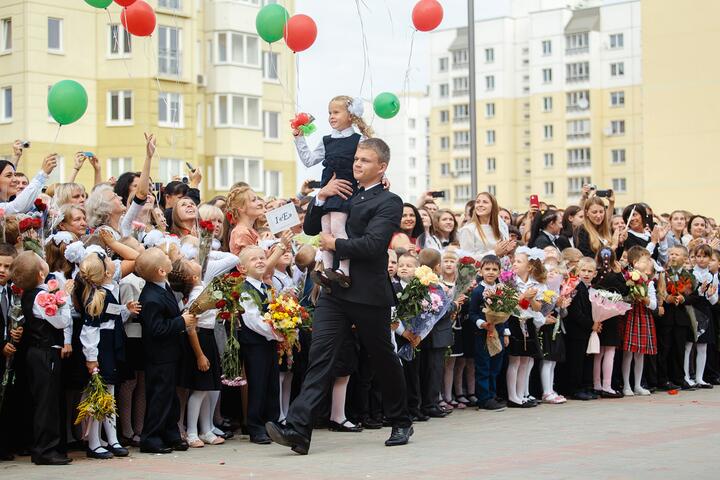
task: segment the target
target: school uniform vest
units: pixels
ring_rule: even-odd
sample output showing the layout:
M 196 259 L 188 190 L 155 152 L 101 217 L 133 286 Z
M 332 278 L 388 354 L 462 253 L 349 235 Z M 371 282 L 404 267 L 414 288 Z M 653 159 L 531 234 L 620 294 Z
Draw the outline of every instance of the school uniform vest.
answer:
M 323 162 L 324 169 L 322 179 L 322 185 L 325 186 L 331 179 L 334 173 L 338 179 L 348 180 L 355 183 L 352 167 L 359 142 L 361 138 L 361 134 L 355 133 L 349 137 L 339 138 L 333 138 L 329 136 L 322 137 L 325 149 L 325 159 Z
M 242 343 L 251 344 L 267 344 L 268 340 L 266 337 L 254 331 L 245 325 L 242 315 L 240 317 L 240 323 L 241 327 L 237 332 L 238 341 Z M 259 307 L 261 314 L 267 313 L 268 308 L 267 302 L 268 298 L 267 295 L 260 290 L 256 289 L 252 284 L 245 280 L 244 284 L 245 288 L 252 290 L 257 293 L 261 301 L 261 305 Z
M 103 378 L 109 383 L 113 384 L 118 380 L 118 364 L 125 361 L 125 351 L 126 335 L 120 311 L 122 306 L 110 290 L 104 289 L 106 294 L 102 313 L 98 316 L 87 315 L 87 306 L 83 318 L 83 324 L 89 327 L 99 328 L 98 361 Z
M 21 307 L 25 319 L 24 328 L 24 338 L 27 338 L 28 346 L 40 348 L 50 348 L 54 346 L 62 347 L 64 342 L 64 336 L 63 329 L 58 329 L 44 319 L 36 317 L 33 311 L 36 296 L 45 290 L 40 288 L 36 288 L 24 292 L 21 299 Z

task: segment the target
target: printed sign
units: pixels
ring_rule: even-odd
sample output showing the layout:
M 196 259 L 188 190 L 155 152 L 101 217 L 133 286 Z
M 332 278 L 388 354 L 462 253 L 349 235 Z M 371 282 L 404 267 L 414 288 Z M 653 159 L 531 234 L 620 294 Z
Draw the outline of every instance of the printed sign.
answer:
M 268 222 L 268 226 L 270 230 L 274 235 L 278 233 L 289 229 L 300 224 L 300 220 L 295 207 L 294 203 L 288 203 L 288 204 L 273 210 L 266 212 L 266 218 Z

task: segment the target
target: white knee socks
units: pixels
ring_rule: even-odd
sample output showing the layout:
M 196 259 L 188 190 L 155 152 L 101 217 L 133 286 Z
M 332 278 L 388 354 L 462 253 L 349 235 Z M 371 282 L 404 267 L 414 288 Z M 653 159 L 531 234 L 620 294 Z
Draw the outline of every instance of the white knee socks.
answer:
M 543 360 L 541 370 L 541 378 L 543 390 L 543 396 L 551 395 L 554 391 L 553 384 L 554 370 L 556 365 L 556 361 Z
M 207 395 L 207 391 L 193 391 L 190 395 L 187 402 L 187 435 L 192 440 L 198 436 L 198 422 L 201 416 L 201 410 L 202 406 L 206 401 Z M 204 431 L 201 433 L 208 433 Z

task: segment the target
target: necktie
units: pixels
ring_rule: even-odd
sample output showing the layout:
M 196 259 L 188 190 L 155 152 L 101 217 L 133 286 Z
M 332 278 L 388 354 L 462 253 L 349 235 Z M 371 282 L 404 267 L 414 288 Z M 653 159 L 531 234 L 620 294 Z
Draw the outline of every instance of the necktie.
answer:
M 0 305 L 2 309 L 2 312 L 3 318 L 7 320 L 8 316 L 8 305 L 7 292 L 6 288 L 2 288 L 1 290 L 0 288 Z

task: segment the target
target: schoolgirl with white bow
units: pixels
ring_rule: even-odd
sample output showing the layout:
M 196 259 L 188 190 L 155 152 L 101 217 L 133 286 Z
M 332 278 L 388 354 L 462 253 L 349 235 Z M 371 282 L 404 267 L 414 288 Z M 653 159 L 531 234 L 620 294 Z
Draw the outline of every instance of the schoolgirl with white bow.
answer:
M 353 175 L 354 156 L 360 141 L 372 137 L 373 131 L 363 120 L 364 107 L 361 99 L 347 96 L 336 96 L 329 102 L 329 122 L 333 130 L 331 134 L 323 137 L 322 142 L 311 152 L 301 130 L 297 129 L 293 130 L 297 151 L 302 162 L 307 168 L 322 162 L 324 167 L 320 186 L 325 186 L 334 178 L 352 183 L 353 192 L 357 191 L 357 183 Z M 339 196 L 332 196 L 323 203 L 316 201 L 315 206 L 323 209 L 322 228 L 323 233 L 331 234 L 336 238 L 347 239 L 345 225 L 350 208 L 350 198 L 344 199 Z M 340 260 L 338 270 L 333 270 L 333 251 L 323 251 L 323 265 L 325 270 L 313 274 L 313 282 L 329 287 L 331 281 L 336 281 L 342 288 L 350 287 L 350 259 Z M 355 132 L 353 125 L 357 126 L 360 133 Z
M 698 284 L 692 294 L 688 296 L 687 303 L 694 313 L 696 327 L 695 332 L 691 333 L 693 341 L 686 342 L 685 349 L 684 364 L 685 380 L 691 387 L 712 388 L 712 385 L 703 380 L 708 354 L 708 344 L 714 344 L 716 336 L 714 329 L 712 306 L 718 303 L 718 287 L 717 278 L 708 270 L 713 254 L 713 250 L 708 244 L 699 245 L 694 251 L 695 265 L 692 272 Z M 696 349 L 695 379 L 690 378 L 690 353 L 694 344 Z

